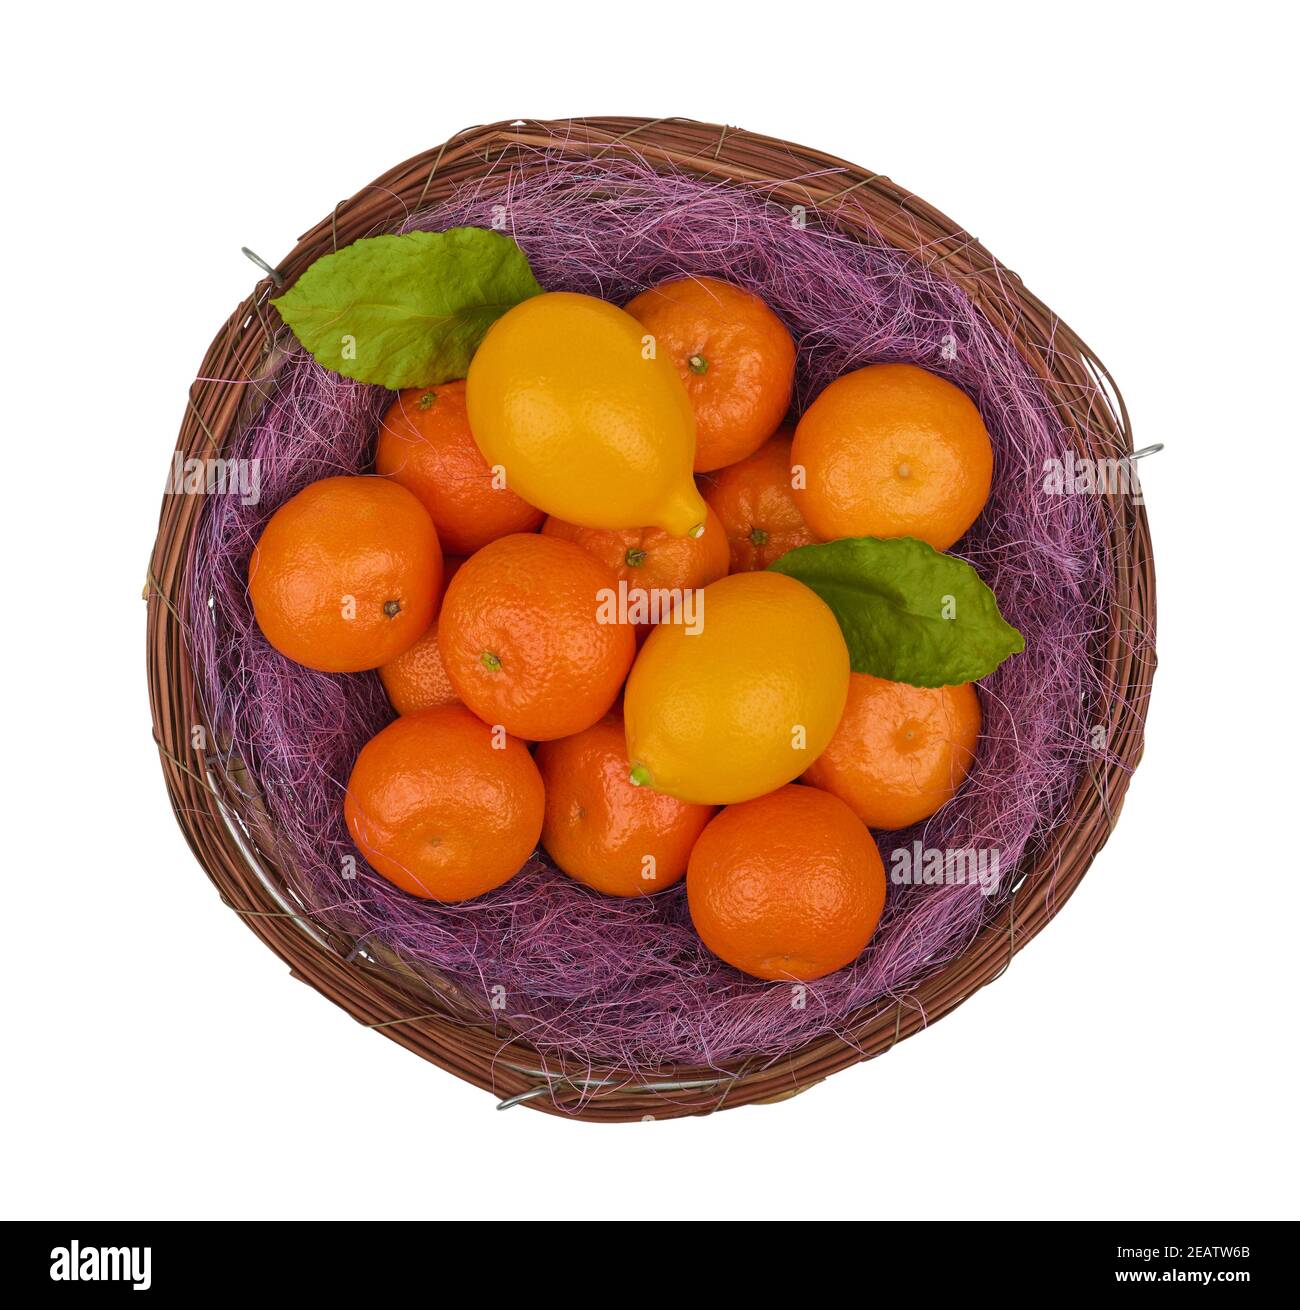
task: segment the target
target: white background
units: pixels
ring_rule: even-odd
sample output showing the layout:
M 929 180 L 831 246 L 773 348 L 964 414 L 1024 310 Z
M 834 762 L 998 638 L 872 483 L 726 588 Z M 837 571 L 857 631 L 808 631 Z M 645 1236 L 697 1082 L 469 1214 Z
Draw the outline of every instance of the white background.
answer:
M 4 1215 L 42 1217 L 1295 1217 L 1296 667 L 1296 376 L 1293 50 L 1266 5 L 906 5 L 588 5 L 22 6 L 5 17 L 4 307 L 5 849 L 0 1050 L 0 1206 Z M 1142 470 L 1159 571 L 1160 665 L 1143 762 L 1115 835 L 1064 912 L 999 981 L 934 1029 L 792 1101 L 703 1119 L 608 1128 L 511 1110 L 365 1030 L 300 983 L 216 898 L 171 817 L 149 729 L 141 588 L 185 392 L 210 338 L 256 279 L 239 246 L 279 259 L 335 203 L 392 165 L 475 122 L 604 113 L 693 116 L 810 143 L 898 179 L 973 231 L 1100 352 L 1126 391 L 1139 443 L 1168 443 Z

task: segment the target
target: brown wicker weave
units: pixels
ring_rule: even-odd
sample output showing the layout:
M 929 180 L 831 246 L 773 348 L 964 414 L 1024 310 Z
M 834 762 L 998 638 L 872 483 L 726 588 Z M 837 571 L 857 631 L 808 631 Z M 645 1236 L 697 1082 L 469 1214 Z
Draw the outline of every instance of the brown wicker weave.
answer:
M 877 1055 L 945 1014 L 999 975 L 1071 895 L 1116 822 L 1132 769 L 1141 756 L 1146 708 L 1154 669 L 1154 574 L 1145 513 L 1131 497 L 1116 495 L 1102 500 L 1115 572 L 1109 639 L 1102 663 L 1112 756 L 1090 766 L 1064 821 L 1007 904 L 962 954 L 900 1001 L 869 1007 L 848 1026 L 847 1038 L 823 1037 L 769 1068 L 674 1069 L 637 1081 L 613 1069 L 598 1084 L 556 1071 L 543 1075 L 534 1049 L 476 1025 L 450 987 L 438 987 L 309 921 L 276 867 L 274 833 L 212 753 L 194 750 L 192 728 L 203 721 L 183 637 L 189 554 L 203 498 L 166 495 L 148 579 L 148 671 L 155 736 L 177 821 L 222 899 L 289 965 L 290 970 L 366 1025 L 509 1103 L 601 1121 L 678 1116 L 785 1098 L 863 1059 Z M 400 220 L 407 211 L 438 201 L 462 183 L 514 166 L 528 169 L 540 147 L 572 157 L 610 155 L 632 148 L 653 165 L 760 184 L 790 204 L 802 204 L 848 235 L 870 228 L 938 268 L 1015 340 L 1073 431 L 1073 450 L 1101 460 L 1133 453 L 1128 417 L 1110 378 L 1092 352 L 968 234 L 890 180 L 810 149 L 735 129 L 686 121 L 597 118 L 475 127 L 388 172 L 321 221 L 235 311 L 210 348 L 198 373 L 204 379 L 260 379 L 274 371 L 269 346 L 276 320 L 266 300 L 321 255 Z M 185 458 L 218 455 L 261 398 L 259 388 L 194 381 L 177 448 Z M 1115 399 L 1114 411 L 1089 400 L 1098 384 Z M 818 173 L 814 182 L 785 181 Z

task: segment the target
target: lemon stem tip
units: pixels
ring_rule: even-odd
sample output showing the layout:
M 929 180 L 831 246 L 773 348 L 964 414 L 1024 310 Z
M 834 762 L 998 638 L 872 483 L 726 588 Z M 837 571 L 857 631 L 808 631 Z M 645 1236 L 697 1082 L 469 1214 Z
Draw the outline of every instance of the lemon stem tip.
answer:
M 651 775 L 649 770 L 642 764 L 635 764 L 630 771 L 629 779 L 632 785 L 637 787 L 650 785 Z

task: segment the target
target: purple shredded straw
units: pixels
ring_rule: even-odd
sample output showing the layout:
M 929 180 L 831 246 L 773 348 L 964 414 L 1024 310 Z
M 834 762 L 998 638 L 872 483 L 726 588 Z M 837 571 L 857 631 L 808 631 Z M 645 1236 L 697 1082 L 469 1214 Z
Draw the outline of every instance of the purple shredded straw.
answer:
M 901 996 L 963 950 L 996 904 L 977 884 L 891 886 L 883 923 L 857 963 L 807 986 L 804 1007 L 792 1006 L 790 985 L 751 980 L 708 954 L 692 930 L 682 884 L 647 899 L 609 899 L 564 876 L 540 852 L 513 881 L 474 902 L 446 906 L 411 898 L 374 874 L 356 854 L 341 817 L 345 785 L 359 748 L 393 717 L 376 674 L 324 675 L 295 665 L 269 648 L 253 621 L 245 585 L 249 552 L 271 512 L 305 485 L 323 476 L 369 471 L 377 422 L 392 393 L 335 376 L 295 349 L 276 376 L 268 401 L 226 454 L 260 461 L 261 498 L 248 506 L 235 495 L 209 496 L 195 542 L 188 641 L 201 695 L 225 756 L 242 762 L 278 834 L 274 859 L 302 902 L 321 923 L 452 981 L 504 1043 L 517 1034 L 571 1071 L 619 1069 L 634 1077 L 674 1064 L 768 1063 L 818 1037 L 841 1032 L 861 1007 Z M 1070 451 L 1068 436 L 1033 371 L 965 295 L 901 251 L 797 224 L 757 191 L 683 174 L 666 176 L 637 161 L 566 161 L 548 157 L 544 171 L 498 175 L 406 220 L 401 231 L 491 224 L 501 213 L 544 287 L 591 293 L 619 304 L 670 275 L 709 274 L 754 290 L 782 317 L 800 346 L 796 411 L 841 373 L 877 361 L 912 361 L 949 378 L 975 398 L 993 438 L 997 463 L 992 496 L 979 522 L 956 548 L 994 589 L 1004 614 L 1023 632 L 1027 648 L 982 682 L 983 732 L 977 766 L 957 798 L 915 830 L 878 835 L 887 870 L 896 846 L 997 849 L 1003 898 L 1061 818 L 1088 756 L 1087 725 L 1097 677 L 1090 657 L 1106 628 L 1107 574 L 1104 531 L 1091 497 L 1043 495 L 1043 463 Z M 343 877 L 349 854 L 357 859 L 356 877 Z

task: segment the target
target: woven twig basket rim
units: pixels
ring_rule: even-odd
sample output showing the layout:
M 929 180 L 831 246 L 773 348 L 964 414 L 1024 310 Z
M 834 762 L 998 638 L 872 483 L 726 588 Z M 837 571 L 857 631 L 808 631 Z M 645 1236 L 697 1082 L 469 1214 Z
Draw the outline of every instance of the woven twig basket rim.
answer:
M 391 959 L 341 939 L 312 918 L 274 864 L 274 836 L 264 815 L 216 754 L 193 748 L 196 724 L 215 740 L 200 705 L 184 637 L 187 566 L 202 497 L 165 496 L 146 586 L 148 680 L 155 736 L 173 809 L 193 852 L 226 903 L 304 980 L 360 1021 L 450 1072 L 498 1096 L 501 1109 L 517 1104 L 598 1122 L 675 1117 L 788 1097 L 853 1064 L 874 1057 L 946 1014 L 998 976 L 1066 902 L 1111 833 L 1140 752 L 1154 668 L 1155 575 L 1145 511 L 1136 500 L 1116 494 L 1102 498 L 1114 568 L 1110 632 L 1099 662 L 1110 695 L 1109 750 L 1087 769 L 1069 809 L 1011 896 L 962 953 L 906 994 L 865 1008 L 838 1036 L 819 1038 L 774 1063 L 756 1060 L 721 1069 L 673 1068 L 633 1078 L 625 1071 L 577 1071 L 543 1060 L 528 1043 L 470 1022 L 453 986 L 435 989 Z M 185 458 L 218 455 L 264 400 L 281 358 L 282 327 L 267 301 L 320 255 L 391 224 L 467 182 L 487 180 L 550 155 L 596 159 L 630 152 L 651 165 L 758 186 L 774 198 L 801 205 L 841 233 L 883 240 L 913 253 L 967 293 L 994 324 L 1011 336 L 1046 386 L 1072 392 L 1099 389 L 1109 402 L 1080 414 L 1061 404 L 1081 454 L 1116 459 L 1134 453 L 1129 420 L 1118 388 L 1094 353 L 967 232 L 890 180 L 814 150 L 734 128 L 685 120 L 597 117 L 546 122 L 523 120 L 471 128 L 385 173 L 304 234 L 293 251 L 265 275 L 217 334 L 192 385 L 176 449 Z

